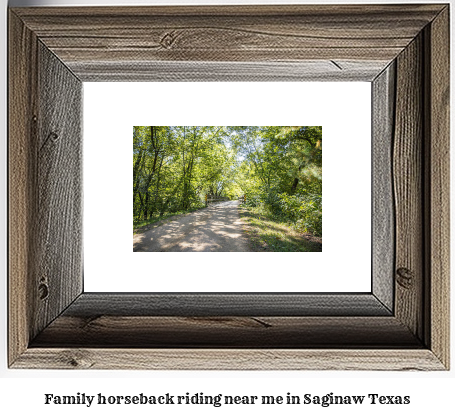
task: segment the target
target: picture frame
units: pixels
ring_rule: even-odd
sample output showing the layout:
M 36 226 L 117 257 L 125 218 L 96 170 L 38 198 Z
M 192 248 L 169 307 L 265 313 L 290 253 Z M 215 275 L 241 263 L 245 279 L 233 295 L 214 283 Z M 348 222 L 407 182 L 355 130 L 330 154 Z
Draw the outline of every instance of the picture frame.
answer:
M 9 219 L 8 300 L 8 360 L 10 368 L 83 369 L 394 370 L 449 370 L 449 341 L 449 4 L 402 5 L 195 6 L 183 7 L 50 7 L 9 9 L 8 170 Z M 371 293 L 224 293 L 159 293 L 123 294 L 85 293 L 83 286 L 82 183 L 82 81 L 120 81 L 178 81 L 367 81 L 372 83 L 372 235 L 372 289 Z

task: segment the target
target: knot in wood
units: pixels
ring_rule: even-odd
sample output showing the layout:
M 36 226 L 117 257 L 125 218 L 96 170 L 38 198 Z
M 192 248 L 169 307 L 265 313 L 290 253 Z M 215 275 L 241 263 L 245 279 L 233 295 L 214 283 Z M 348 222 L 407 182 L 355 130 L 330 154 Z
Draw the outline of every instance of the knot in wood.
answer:
M 160 41 L 160 45 L 164 48 L 166 49 L 170 49 L 173 44 L 178 36 L 178 34 L 177 33 L 173 31 L 165 34 Z
M 94 364 L 89 354 L 85 352 L 78 350 L 72 351 L 64 351 L 61 356 L 61 360 L 65 367 L 81 369 L 86 369 L 91 368 Z
M 38 287 L 38 291 L 39 297 L 41 300 L 45 300 L 49 295 L 49 288 L 46 282 L 41 282 Z
M 57 142 L 59 138 L 59 135 L 55 132 L 51 132 L 48 137 L 52 142 Z
M 398 284 L 402 287 L 406 289 L 410 289 L 413 285 L 414 280 L 414 276 L 412 272 L 408 269 L 403 267 L 402 268 L 398 268 L 396 272 L 396 280 Z

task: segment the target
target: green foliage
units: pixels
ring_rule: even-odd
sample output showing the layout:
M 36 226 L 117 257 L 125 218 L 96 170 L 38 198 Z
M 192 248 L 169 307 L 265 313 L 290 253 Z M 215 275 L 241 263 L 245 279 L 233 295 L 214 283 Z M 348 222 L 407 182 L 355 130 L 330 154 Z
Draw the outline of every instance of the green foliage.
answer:
M 158 127 L 133 127 L 133 222 L 146 221 L 168 214 L 203 207 L 206 194 L 234 198 L 246 194 L 246 206 L 263 210 L 277 219 L 291 224 L 296 230 L 322 236 L 322 127 L 251 126 L 247 127 L 172 126 Z
M 251 193 L 246 195 L 246 206 L 254 208 L 262 207 L 268 213 L 275 217 L 277 220 L 289 223 L 298 231 L 310 233 L 316 236 L 322 236 L 322 198 L 321 194 L 313 193 L 308 193 L 296 195 L 290 195 L 286 193 L 278 193 L 272 190 L 269 190 L 254 194 Z
M 194 126 L 161 127 L 155 126 L 135 126 L 133 130 L 133 222 L 146 221 L 155 217 L 161 217 L 167 213 L 174 213 L 204 206 L 206 193 L 224 196 L 229 190 L 232 194 L 232 174 L 230 170 L 235 161 L 231 153 L 224 143 L 225 133 L 224 127 Z
M 242 163 L 239 176 L 239 182 L 246 196 L 246 206 L 254 208 L 261 207 L 274 216 L 277 220 L 286 221 L 299 231 L 311 233 L 318 236 L 322 236 L 322 127 L 278 127 L 232 127 L 233 136 L 232 143 L 242 157 Z
M 293 224 L 295 228 L 303 232 L 311 233 L 316 236 L 322 236 L 322 198 L 319 194 L 295 195 L 280 194 L 280 205 L 283 216 Z
M 246 230 L 250 244 L 251 251 L 266 252 L 317 252 L 321 251 L 322 247 L 321 241 L 317 238 L 311 237 L 306 237 L 287 223 L 279 220 L 262 206 L 255 207 L 243 206 L 240 210 L 240 214 L 243 220 L 246 224 Z

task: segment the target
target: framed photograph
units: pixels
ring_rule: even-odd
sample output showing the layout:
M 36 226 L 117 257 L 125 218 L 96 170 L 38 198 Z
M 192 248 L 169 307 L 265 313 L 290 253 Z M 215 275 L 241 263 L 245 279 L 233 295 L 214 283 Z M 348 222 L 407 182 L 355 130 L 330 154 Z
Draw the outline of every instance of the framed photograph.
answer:
M 178 7 L 91 7 L 13 8 L 9 10 L 9 146 L 9 303 L 9 368 L 91 369 L 386 370 L 449 370 L 449 340 L 449 4 L 393 5 L 200 6 Z M 84 289 L 85 255 L 83 193 L 83 84 L 89 82 L 206 82 L 288 83 L 331 81 L 371 83 L 371 239 L 358 241 L 359 245 L 371 245 L 371 264 L 335 262 L 334 271 L 339 278 L 354 272 L 371 278 L 370 292 L 294 292 L 261 290 L 210 292 L 89 292 Z M 154 279 L 166 278 L 158 272 Z

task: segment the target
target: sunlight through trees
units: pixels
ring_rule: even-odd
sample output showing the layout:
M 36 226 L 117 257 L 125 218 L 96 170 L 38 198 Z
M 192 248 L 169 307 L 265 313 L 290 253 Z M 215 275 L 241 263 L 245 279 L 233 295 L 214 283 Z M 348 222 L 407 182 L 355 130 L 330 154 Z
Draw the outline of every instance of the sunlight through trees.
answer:
M 206 195 L 234 198 L 245 194 L 247 206 L 264 208 L 281 220 L 286 220 L 299 230 L 322 237 L 322 127 L 262 126 L 134 126 L 133 131 L 133 222 L 144 221 L 168 213 L 181 212 L 203 207 Z

